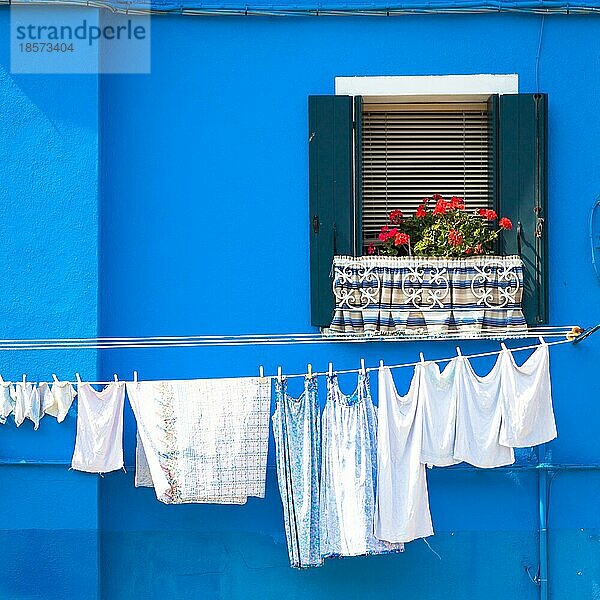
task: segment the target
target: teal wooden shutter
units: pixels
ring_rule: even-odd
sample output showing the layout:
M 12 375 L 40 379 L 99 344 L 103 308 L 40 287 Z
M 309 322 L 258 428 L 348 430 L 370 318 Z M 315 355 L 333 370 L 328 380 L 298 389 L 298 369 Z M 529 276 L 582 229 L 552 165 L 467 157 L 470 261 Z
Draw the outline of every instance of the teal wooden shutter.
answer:
M 498 153 L 497 172 L 498 210 L 500 215 L 508 217 L 513 222 L 513 230 L 503 233 L 502 248 L 505 254 L 520 254 L 524 264 L 524 282 L 523 311 L 528 324 L 532 326 L 548 322 L 547 247 L 547 95 L 543 94 L 500 95 L 498 102 Z
M 334 300 L 330 275 L 334 255 L 354 255 L 356 248 L 355 221 L 355 206 L 353 194 L 353 102 L 350 96 L 309 96 L 309 186 L 310 208 L 310 246 L 311 324 L 318 327 L 328 327 L 331 323 L 334 307 Z

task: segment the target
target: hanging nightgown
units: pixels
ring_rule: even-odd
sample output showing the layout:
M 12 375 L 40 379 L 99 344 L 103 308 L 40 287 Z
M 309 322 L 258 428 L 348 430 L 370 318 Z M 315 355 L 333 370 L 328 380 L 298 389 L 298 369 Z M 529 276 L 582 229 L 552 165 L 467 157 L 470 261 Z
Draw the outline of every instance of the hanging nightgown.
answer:
M 333 375 L 328 378 L 328 395 L 322 418 L 322 455 L 320 505 L 320 528 L 321 554 L 324 558 L 332 556 L 352 556 L 384 553 L 403 550 L 403 544 L 386 544 L 373 535 L 373 523 L 377 466 L 377 415 L 371 399 L 367 377 L 359 373 L 357 389 L 350 395 L 344 395 L 340 389 L 337 376 Z
M 404 397 L 398 394 L 389 368 L 383 367 L 379 368 L 378 391 L 378 414 L 377 483 L 374 533 L 377 538 L 393 543 L 404 542 L 433 535 L 433 530 L 429 506 L 425 466 L 421 461 L 423 424 L 422 407 L 419 398 L 423 367 L 419 364 L 415 369 L 408 393 Z
M 275 381 L 276 395 L 276 407 L 272 419 L 275 442 L 278 483 L 283 507 L 285 530 L 291 566 L 298 568 L 320 566 L 322 562 L 319 535 L 319 491 L 320 441 L 319 408 L 316 379 L 306 378 L 304 384 L 304 390 L 299 398 L 293 398 L 287 392 L 287 380 Z

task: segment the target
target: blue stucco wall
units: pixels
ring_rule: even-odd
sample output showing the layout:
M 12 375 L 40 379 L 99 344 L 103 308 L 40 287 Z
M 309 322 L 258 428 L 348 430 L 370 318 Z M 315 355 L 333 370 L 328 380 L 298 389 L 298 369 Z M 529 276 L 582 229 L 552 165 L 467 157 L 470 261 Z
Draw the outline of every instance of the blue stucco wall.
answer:
M 0 270 L 4 278 L 0 290 L 0 339 L 96 336 L 97 330 L 98 260 L 98 76 L 11 76 L 8 44 L 10 11 L 0 10 L 0 251 Z M 95 598 L 98 594 L 98 565 L 99 553 L 97 480 L 67 471 L 63 465 L 70 459 L 74 445 L 75 414 L 74 410 L 61 425 L 47 416 L 36 433 L 28 420 L 18 430 L 11 421 L 0 430 L 0 554 L 3 564 L 0 582 L 0 598 Z M 95 378 L 97 363 L 96 351 L 53 351 L 41 352 L 0 352 L 0 372 L 6 380 L 19 379 L 25 372 L 30 380 L 51 380 L 51 373 L 72 379 L 76 370 L 86 377 Z M 35 463 L 20 466 L 21 460 Z
M 0 174 L 14 192 L 17 230 L 0 248 L 17 258 L 33 242 L 23 231 L 25 222 L 41 231 L 60 216 L 70 224 L 55 272 L 43 246 L 32 249 L 32 277 L 55 286 L 69 266 L 78 264 L 90 296 L 78 301 L 82 280 L 75 274 L 57 310 L 74 310 L 69 319 L 50 321 L 54 311 L 26 286 L 18 296 L 28 303 L 14 308 L 12 290 L 0 288 L 3 336 L 84 335 L 96 329 L 95 281 L 99 284 L 98 330 L 101 335 L 159 335 L 308 331 L 307 95 L 333 92 L 335 75 L 519 73 L 521 92 L 536 91 L 536 65 L 541 19 L 533 16 L 431 16 L 397 18 L 155 18 L 152 22 L 152 70 L 151 75 L 19 78 L 8 75 L 4 53 L 0 93 L 10 110 L 25 96 L 54 124 L 53 134 L 67 123 L 78 140 L 71 163 L 53 155 L 40 173 L 56 171 L 66 186 L 50 193 L 42 183 L 27 187 L 3 164 Z M 162 506 L 149 490 L 134 490 L 131 470 L 97 479 L 56 466 L 0 466 L 0 485 L 10 481 L 10 497 L 0 501 L 4 514 L 25 495 L 15 522 L 0 528 L 0 543 L 10 551 L 12 573 L 0 597 L 31 597 L 16 574 L 27 573 L 40 598 L 92 597 L 99 584 L 103 598 L 343 598 L 408 596 L 432 600 L 537 598 L 540 592 L 525 570 L 538 565 L 538 474 L 528 470 L 471 472 L 440 470 L 429 471 L 431 505 L 436 534 L 430 541 L 433 552 L 421 541 L 410 544 L 403 555 L 330 561 L 321 569 L 297 573 L 288 567 L 281 511 L 271 453 L 266 500 L 251 500 L 246 507 Z M 600 188 L 595 148 L 600 138 L 597 109 L 600 93 L 598 22 L 594 17 L 546 18 L 539 62 L 539 86 L 550 98 L 549 209 L 551 323 L 592 325 L 600 320 L 600 287 L 588 259 L 587 214 Z M 115 350 L 98 354 L 99 377 L 128 377 L 135 368 L 142 378 L 253 375 L 261 363 L 270 374 L 281 364 L 286 372 L 301 372 L 308 361 L 321 371 L 331 359 L 339 369 L 356 367 L 361 356 L 369 363 L 413 361 L 421 350 L 429 358 L 454 354 L 454 344 L 442 342 L 282 347 Z M 587 598 L 600 595 L 600 517 L 597 510 L 600 472 L 566 472 L 557 475 L 550 487 L 550 598 Z M 552 370 L 559 438 L 547 448 L 557 463 L 600 463 L 600 407 L 595 376 L 600 340 L 594 337 L 584 344 L 552 350 Z M 0 455 L 19 459 L 37 447 L 40 456 L 62 459 L 73 450 L 74 421 L 60 427 L 44 423 L 39 432 L 0 430 Z M 6 359 L 7 374 L 93 371 L 94 356 L 59 354 Z M 58 545 L 60 586 L 36 571 L 38 539 L 75 540 L 86 549 L 92 548 L 99 535 L 99 573 L 88 553 L 80 558 Z M 22 122 L 0 118 L 9 135 L 21 135 L 22 162 L 39 142 L 37 131 L 24 136 Z M 127 464 L 133 463 L 134 424 L 128 408 L 125 435 Z M 52 494 L 67 508 L 48 517 L 41 499 Z M 492 342 L 469 342 L 461 346 L 468 353 L 496 348 Z M 73 204 L 58 202 L 66 196 L 85 209 L 85 219 L 73 215 Z M 407 388 L 409 372 L 396 372 L 398 388 Z M 99 215 L 99 244 L 88 222 Z M 66 190 L 80 180 L 85 187 L 71 197 Z M 16 151 L 3 135 L 3 154 Z M 480 360 L 474 366 L 483 373 L 491 361 Z M 344 376 L 342 386 L 349 391 L 356 382 Z M 524 451 L 519 462 L 529 464 L 534 458 Z

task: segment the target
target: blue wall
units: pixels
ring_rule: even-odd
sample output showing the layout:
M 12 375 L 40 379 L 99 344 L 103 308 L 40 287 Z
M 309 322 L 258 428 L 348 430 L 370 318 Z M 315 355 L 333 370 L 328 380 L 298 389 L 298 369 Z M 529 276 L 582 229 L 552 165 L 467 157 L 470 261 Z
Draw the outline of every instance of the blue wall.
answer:
M 32 245 L 24 230 L 26 222 L 45 232 L 52 221 L 69 223 L 65 250 L 51 267 L 43 246 L 34 247 L 29 264 L 34 277 L 54 285 L 75 261 L 91 291 L 99 274 L 99 335 L 161 335 L 308 331 L 307 95 L 333 92 L 334 76 L 485 73 L 519 73 L 521 92 L 536 91 L 536 65 L 541 19 L 533 16 L 429 16 L 396 18 L 198 18 L 158 17 L 152 20 L 152 74 L 128 76 L 18 78 L 8 75 L 4 53 L 0 96 L 11 111 L 24 95 L 54 124 L 69 123 L 85 141 L 73 148 L 74 165 L 51 155 L 38 175 L 57 170 L 65 185 L 83 181 L 70 203 L 60 204 L 69 195 L 61 188 L 51 193 L 39 182 L 23 189 L 6 164 L 0 170 L 15 196 L 15 206 L 1 214 L 20 234 L 0 246 L 15 257 Z M 422 540 L 409 544 L 404 555 L 329 561 L 323 568 L 299 573 L 289 568 L 271 452 L 266 500 L 250 500 L 246 507 L 162 506 L 149 490 L 134 490 L 132 472 L 96 477 L 66 472 L 63 467 L 0 467 L 0 484 L 11 481 L 7 507 L 24 494 L 29 498 L 7 536 L 14 571 L 23 564 L 45 598 L 88 597 L 99 584 L 104 598 L 327 598 L 392 597 L 401 593 L 425 599 L 536 598 L 540 592 L 525 570 L 537 570 L 538 475 L 530 470 L 464 472 L 435 470 L 428 473 L 435 531 L 430 550 Z M 597 20 L 589 17 L 551 17 L 544 24 L 539 67 L 539 89 L 550 96 L 550 272 L 552 324 L 592 324 L 600 321 L 600 287 L 589 261 L 587 215 L 600 186 L 596 148 L 600 139 Z M 135 368 L 142 378 L 254 375 L 260 363 L 272 374 L 280 363 L 286 372 L 301 372 L 308 361 L 321 371 L 331 359 L 339 369 L 356 367 L 361 356 L 372 366 L 382 357 L 389 363 L 414 360 L 420 350 L 429 358 L 453 355 L 454 344 L 442 342 L 281 347 L 117 350 L 98 353 L 99 377 L 129 377 Z M 550 598 L 593 598 L 600 593 L 600 517 L 597 510 L 600 472 L 560 472 L 550 486 Z M 552 370 L 559 438 L 547 448 L 556 463 L 600 463 L 600 408 L 594 376 L 600 340 L 594 337 L 582 345 L 552 349 Z M 46 527 L 45 538 L 73 535 L 91 548 L 96 509 L 100 542 L 100 573 L 66 553 L 59 566 L 65 588 L 49 587 L 34 568 L 38 561 L 30 534 Z M 65 458 L 73 449 L 74 421 L 60 427 L 44 422 L 38 433 L 6 427 L 0 433 L 0 455 L 19 459 L 38 446 L 42 457 Z M 14 307 L 11 290 L 0 288 L 0 304 L 7 318 L 0 331 L 3 337 L 46 336 L 54 309 L 26 286 L 20 295 L 29 305 Z M 96 305 L 70 296 L 81 292 L 80 277 L 74 274 L 58 309 L 76 313 L 50 323 L 53 336 L 84 335 L 95 330 Z M 57 355 L 10 358 L 2 371 L 16 377 L 22 371 L 46 377 L 55 370 L 93 372 L 93 356 Z M 83 514 L 62 512 L 55 523 L 44 519 L 43 497 L 52 493 L 47 479 L 55 477 L 55 494 L 67 494 Z M 17 146 L 25 161 L 41 133 L 22 134 L 34 121 L 5 123 L 9 135 L 21 135 Z M 133 464 L 134 425 L 128 408 L 125 437 L 127 464 Z M 81 177 L 79 173 L 99 137 L 98 178 L 93 160 Z M 468 353 L 496 348 L 492 342 L 467 342 L 461 347 Z M 28 598 L 12 577 L 2 597 Z M 406 389 L 410 372 L 396 372 L 397 386 Z M 99 241 L 88 222 L 99 214 Z M 85 585 L 90 594 L 70 596 L 77 585 Z M 525 450 L 518 459 L 529 465 L 535 458 Z M 356 381 L 344 376 L 341 385 L 350 391 Z M 475 366 L 483 373 L 491 361 L 480 360 Z M 72 214 L 83 209 L 86 220 Z
M 97 335 L 98 261 L 98 76 L 15 76 L 10 74 L 9 39 L 10 11 L 0 10 L 0 190 L 0 271 L 4 279 L 0 289 L 0 338 L 81 337 Z M 28 420 L 18 430 L 12 422 L 0 430 L 0 515 L 0 553 L 3 565 L 0 581 L 0 598 L 95 598 L 98 594 L 99 535 L 98 530 L 98 480 L 65 470 L 64 463 L 70 460 L 74 444 L 75 414 L 73 410 L 62 425 L 47 416 L 36 433 Z M 0 372 L 6 380 L 20 379 L 24 372 L 32 380 L 51 380 L 51 372 L 72 380 L 75 370 L 92 379 L 96 377 L 97 358 L 95 351 L 54 351 L 42 352 L 0 352 Z M 22 461 L 34 463 L 20 466 L 10 464 Z

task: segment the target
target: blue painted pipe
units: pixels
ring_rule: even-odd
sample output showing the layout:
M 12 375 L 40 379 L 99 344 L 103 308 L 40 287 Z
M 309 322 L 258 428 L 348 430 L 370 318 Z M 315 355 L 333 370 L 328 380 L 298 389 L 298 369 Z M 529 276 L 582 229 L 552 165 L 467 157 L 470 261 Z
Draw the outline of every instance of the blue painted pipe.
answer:
M 539 568 L 540 600 L 548 600 L 548 536 L 547 532 L 548 518 L 547 510 L 548 492 L 548 469 L 540 469 L 538 474 L 539 488 Z M 546 465 L 546 445 L 543 444 L 538 447 L 538 458 L 540 465 Z

